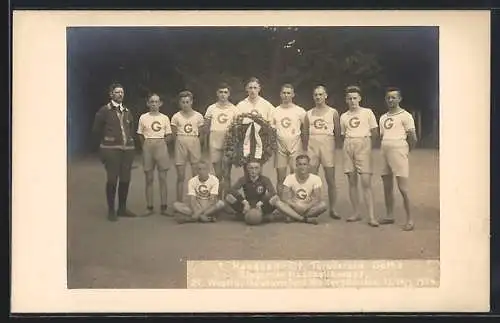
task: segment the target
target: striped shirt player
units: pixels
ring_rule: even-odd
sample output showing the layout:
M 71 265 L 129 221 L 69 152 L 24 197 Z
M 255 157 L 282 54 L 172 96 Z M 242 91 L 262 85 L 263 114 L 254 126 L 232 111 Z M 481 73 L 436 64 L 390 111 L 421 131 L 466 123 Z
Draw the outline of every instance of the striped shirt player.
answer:
M 362 107 L 358 107 L 358 108 L 344 112 L 340 118 L 341 134 L 345 137 L 343 149 L 344 154 L 343 163 L 345 173 L 351 173 L 356 172 L 360 174 L 372 174 L 372 149 L 371 130 L 378 128 L 376 117 L 371 109 Z
M 393 114 L 389 112 L 382 115 L 380 119 L 380 134 L 382 139 L 381 144 L 381 150 L 383 158 L 383 163 L 381 175 L 388 175 L 392 174 L 397 177 L 409 177 L 409 162 L 408 158 L 409 152 L 409 146 L 407 140 L 407 135 L 409 131 L 415 130 L 415 125 L 413 117 L 408 111 L 403 109 Z

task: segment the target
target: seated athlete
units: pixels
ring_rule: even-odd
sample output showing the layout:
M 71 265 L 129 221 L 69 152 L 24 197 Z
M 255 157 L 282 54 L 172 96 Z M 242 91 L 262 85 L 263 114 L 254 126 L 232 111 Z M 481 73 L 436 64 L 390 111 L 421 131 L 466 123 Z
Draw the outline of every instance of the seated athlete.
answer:
M 283 184 L 283 201 L 291 207 L 297 213 L 305 219 L 302 222 L 317 224 L 317 218 L 329 208 L 322 200 L 322 183 L 321 178 L 317 175 L 310 173 L 310 159 L 308 155 L 300 155 L 296 157 L 296 169 L 295 173 L 288 175 Z
M 224 202 L 218 199 L 219 189 L 219 182 L 216 176 L 209 174 L 209 164 L 205 161 L 200 161 L 197 165 L 197 175 L 190 179 L 188 183 L 188 203 L 174 202 L 173 207 L 175 211 L 176 219 L 178 223 L 197 222 L 215 222 L 217 213 L 219 211 L 225 206 Z
M 239 179 L 232 187 L 226 196 L 226 201 L 232 209 L 238 213 L 238 218 L 242 219 L 251 208 L 258 208 L 262 212 L 264 221 L 269 222 L 277 219 L 273 215 L 275 209 L 288 216 L 298 221 L 304 221 L 304 217 L 301 216 L 287 205 L 280 200 L 273 185 L 268 177 L 261 175 L 262 168 L 260 162 L 256 161 L 252 161 L 245 165 L 247 171 L 245 175 Z M 242 193 L 238 192 L 242 189 Z

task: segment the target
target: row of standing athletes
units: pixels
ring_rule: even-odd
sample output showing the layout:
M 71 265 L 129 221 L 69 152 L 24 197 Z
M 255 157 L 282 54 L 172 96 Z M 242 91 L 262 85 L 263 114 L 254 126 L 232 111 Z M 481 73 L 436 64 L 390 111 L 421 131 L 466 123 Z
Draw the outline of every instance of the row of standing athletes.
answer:
M 360 180 L 364 200 L 368 210 L 368 224 L 373 227 L 394 223 L 394 177 L 402 196 L 407 219 L 402 230 L 413 231 L 414 225 L 411 215 L 408 188 L 409 166 L 408 156 L 417 141 L 413 116 L 400 106 L 402 98 L 400 89 L 388 88 L 385 94 L 388 111 L 377 121 L 371 109 L 361 106 L 362 94 L 359 87 L 351 86 L 345 89 L 345 99 L 349 109 L 341 115 L 327 104 L 327 89 L 318 85 L 313 91 L 314 107 L 308 111 L 293 103 L 294 89 L 290 84 L 283 85 L 280 92 L 281 104 L 276 107 L 260 96 L 260 81 L 253 77 L 246 84 L 247 97 L 235 106 L 229 100 L 230 88 L 226 83 L 217 87 L 217 102 L 208 107 L 204 116 L 192 108 L 193 94 L 186 90 L 179 94 L 180 110 L 170 119 L 159 111 L 162 104 L 161 98 L 155 93 L 147 97 L 148 112 L 141 115 L 136 130 L 131 115 L 123 105 L 124 89 L 119 83 L 110 87 L 111 102 L 98 111 L 94 124 L 94 133 L 100 138 L 102 160 L 108 175 L 106 190 L 108 205 L 108 218 L 113 221 L 121 217 L 147 216 L 154 213 L 154 171 L 158 169 L 161 202 L 160 210 L 163 215 L 175 215 L 178 222 L 214 222 L 217 214 L 224 208 L 228 208 L 249 222 L 284 220 L 317 224 L 317 217 L 328 210 L 332 219 L 341 219 L 335 208 L 337 197 L 335 178 L 335 147 L 343 143 L 343 168 L 349 183 L 349 195 L 353 211 L 352 215 L 345 219 L 349 222 L 361 221 L 358 184 Z M 231 185 L 231 166 L 223 157 L 224 136 L 231 122 L 239 113 L 258 113 L 277 130 L 278 147 L 274 160 L 277 176 L 276 190 L 269 179 L 261 174 L 262 165 L 258 161 L 247 163 L 244 176 Z M 113 157 L 131 155 L 134 130 L 138 134 L 142 148 L 146 185 L 145 189 L 147 212 L 138 216 L 126 208 L 126 193 L 120 191 L 120 186 L 129 186 L 132 157 Z M 372 155 L 373 141 L 380 136 L 383 161 L 381 172 L 385 195 L 386 215 L 380 219 L 375 218 L 372 191 L 373 160 Z M 176 188 L 177 200 L 173 205 L 173 213 L 167 210 L 167 174 L 170 164 L 167 144 L 175 141 Z M 110 120 L 120 120 L 122 140 L 121 145 L 113 145 L 117 141 L 116 134 L 110 135 Z M 193 176 L 188 182 L 188 197 L 183 201 L 186 164 L 191 166 Z M 329 204 L 322 201 L 323 182 L 317 174 L 321 165 L 324 171 Z M 215 171 L 215 176 L 209 173 L 210 165 L 202 159 L 202 146 L 208 147 L 211 162 Z M 117 213 L 113 207 L 116 185 L 120 199 Z M 125 112 L 125 119 L 121 118 L 121 111 Z

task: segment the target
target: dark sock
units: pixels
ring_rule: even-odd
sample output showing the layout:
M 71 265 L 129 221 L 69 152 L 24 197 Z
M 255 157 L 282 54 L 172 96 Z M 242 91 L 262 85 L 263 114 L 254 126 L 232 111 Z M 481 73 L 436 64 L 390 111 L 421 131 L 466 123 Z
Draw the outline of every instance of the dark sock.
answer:
M 120 182 L 118 188 L 119 208 L 119 210 L 123 210 L 122 211 L 126 209 L 127 200 L 129 188 L 129 182 Z
M 116 185 L 117 187 L 116 183 L 112 182 L 107 182 L 106 185 L 106 196 L 108 208 L 109 211 L 114 211 L 115 209 Z
M 147 208 L 149 211 L 153 211 L 154 207 L 152 206 L 147 206 Z
M 167 205 L 161 205 L 160 207 L 162 211 L 165 211 L 167 209 Z

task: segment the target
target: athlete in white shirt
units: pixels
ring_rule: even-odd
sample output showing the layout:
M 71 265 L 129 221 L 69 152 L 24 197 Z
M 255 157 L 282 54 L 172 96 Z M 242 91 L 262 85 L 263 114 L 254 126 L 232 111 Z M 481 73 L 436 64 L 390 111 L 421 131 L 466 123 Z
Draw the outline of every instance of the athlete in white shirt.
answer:
M 150 111 L 141 115 L 139 119 L 137 133 L 139 136 L 142 148 L 143 164 L 146 182 L 145 191 L 147 210 L 147 215 L 153 214 L 154 210 L 154 175 L 155 167 L 158 167 L 158 173 L 161 203 L 160 208 L 161 214 L 166 215 L 167 205 L 167 172 L 169 168 L 170 157 L 168 151 L 167 145 L 172 139 L 172 132 L 169 117 L 159 111 L 163 103 L 158 94 L 154 93 L 148 96 L 147 105 Z
M 296 213 L 302 217 L 304 222 L 308 223 L 317 224 L 317 218 L 328 209 L 327 204 L 322 201 L 322 183 L 321 178 L 317 175 L 310 173 L 310 158 L 306 155 L 300 155 L 296 157 L 296 169 L 295 173 L 287 175 L 283 184 L 284 188 L 283 193 L 283 201 L 291 207 Z M 292 219 L 297 217 L 286 216 L 288 220 Z
M 192 109 L 193 100 L 193 96 L 191 92 L 187 91 L 182 91 L 179 95 L 179 102 L 181 110 L 173 115 L 171 122 L 172 132 L 176 135 L 175 148 L 175 159 L 177 174 L 177 201 L 182 202 L 184 188 L 185 174 L 185 165 L 189 162 L 191 166 L 192 174 L 196 174 L 197 164 L 201 159 L 200 129 L 203 125 L 204 121 L 203 115 Z
M 345 92 L 345 97 L 349 110 L 342 114 L 340 118 L 341 134 L 344 138 L 343 150 L 344 156 L 343 160 L 344 164 L 344 171 L 347 175 L 349 182 L 349 190 L 350 200 L 355 214 L 346 219 L 349 223 L 361 220 L 359 209 L 358 178 L 358 174 L 360 175 L 365 202 L 368 208 L 370 226 L 376 227 L 380 224 L 375 220 L 371 178 L 372 178 L 372 138 L 378 136 L 377 127 L 377 122 L 372 110 L 360 106 L 361 98 L 361 91 L 359 87 L 355 86 L 348 86 Z
M 271 113 L 274 108 L 272 104 L 265 99 L 259 95 L 261 88 L 260 83 L 258 79 L 253 76 L 247 83 L 245 88 L 248 94 L 248 97 L 238 103 L 237 106 L 239 114 L 246 113 L 257 114 L 262 116 L 266 121 L 270 121 Z
M 327 105 L 326 100 L 328 96 L 325 86 L 317 86 L 313 92 L 313 98 L 316 105 L 307 112 L 304 124 L 304 133 L 306 137 L 305 141 L 308 154 L 311 159 L 312 172 L 317 175 L 319 172 L 319 165 L 323 166 L 328 191 L 330 210 L 330 216 L 334 219 L 341 219 L 337 213 L 335 208 L 337 197 L 335 175 L 335 155 L 336 139 L 340 138 L 340 119 L 338 111 L 334 108 Z
M 224 156 L 224 141 L 229 127 L 234 118 L 238 113 L 237 108 L 229 101 L 230 91 L 230 86 L 222 82 L 217 89 L 217 102 L 209 106 L 206 111 L 204 124 L 205 132 L 208 136 L 209 140 L 209 148 L 210 158 L 214 168 L 215 173 L 220 182 L 221 197 L 223 197 L 225 192 L 230 186 L 230 178 L 232 166 L 230 162 L 226 162 Z
M 221 209 L 226 206 L 223 201 L 218 199 L 219 186 L 219 182 L 216 176 L 209 174 L 209 163 L 205 161 L 200 161 L 197 165 L 197 174 L 188 181 L 188 203 L 174 202 L 173 206 L 176 213 L 176 219 L 178 223 L 195 222 L 215 222 L 217 213 Z
M 409 185 L 408 186 L 409 168 L 409 163 L 408 156 L 410 151 L 416 143 L 417 139 L 414 120 L 411 114 L 399 106 L 402 99 L 401 92 L 398 88 L 388 88 L 385 97 L 388 108 L 388 112 L 381 116 L 380 121 L 381 148 L 383 159 L 382 177 L 384 188 L 385 202 L 387 214 L 386 217 L 380 220 L 380 224 L 390 224 L 394 223 L 393 211 L 394 203 L 393 187 L 394 175 L 403 199 L 406 216 L 406 225 L 402 228 L 406 231 L 413 231 L 414 225 L 410 212 Z
M 277 150 L 275 154 L 275 166 L 277 173 L 277 187 L 278 193 L 281 197 L 283 182 L 287 174 L 287 167 L 290 167 L 290 173 L 294 172 L 296 157 L 306 151 L 304 146 L 303 127 L 306 111 L 301 107 L 293 103 L 294 93 L 294 87 L 290 84 L 284 84 L 281 89 L 280 95 L 281 99 L 281 104 L 272 111 L 271 116 L 271 125 L 276 129 L 277 135 Z

